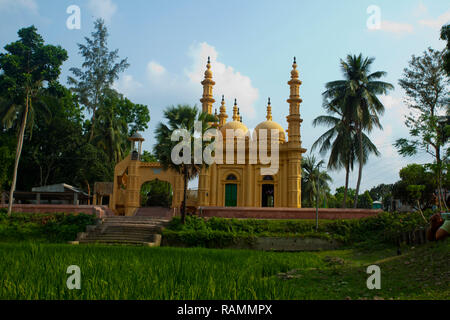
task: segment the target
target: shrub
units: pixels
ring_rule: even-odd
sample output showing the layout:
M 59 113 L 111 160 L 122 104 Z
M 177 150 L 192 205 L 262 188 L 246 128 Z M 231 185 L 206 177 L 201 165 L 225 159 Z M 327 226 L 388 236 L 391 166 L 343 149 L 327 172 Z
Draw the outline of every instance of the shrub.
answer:
M 84 231 L 87 225 L 91 225 L 96 223 L 97 217 L 85 214 L 66 214 L 62 213 L 50 214 L 18 213 L 13 213 L 11 217 L 7 216 L 6 212 L 0 212 L 0 241 L 20 241 L 29 240 L 49 242 L 62 242 L 75 240 L 78 232 Z
M 183 226 L 179 217 L 173 218 L 162 235 L 167 239 L 179 242 L 189 246 L 218 247 L 223 247 L 241 240 L 249 240 L 264 236 L 305 237 L 315 237 L 327 239 L 334 239 L 348 245 L 393 243 L 403 232 L 410 232 L 421 228 L 425 228 L 427 224 L 418 212 L 410 213 L 391 213 L 383 212 L 376 216 L 362 219 L 326 220 L 319 221 L 319 228 L 317 233 L 315 229 L 315 220 L 275 220 L 241 219 L 228 219 L 215 217 L 207 219 L 191 216 L 186 217 L 186 222 Z M 430 210 L 424 213 L 427 219 L 433 214 Z

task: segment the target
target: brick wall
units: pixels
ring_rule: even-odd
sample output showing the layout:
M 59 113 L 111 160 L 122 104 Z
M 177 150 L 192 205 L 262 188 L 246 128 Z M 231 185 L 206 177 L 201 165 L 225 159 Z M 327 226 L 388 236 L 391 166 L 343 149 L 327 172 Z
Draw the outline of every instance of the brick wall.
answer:
M 299 209 L 293 208 L 269 208 L 229 207 L 200 207 L 199 212 L 202 217 L 218 217 L 227 218 L 258 219 L 316 219 L 316 212 L 315 208 L 303 208 Z M 383 210 L 361 209 L 319 209 L 319 219 L 325 219 L 329 220 L 338 219 L 357 219 L 374 216 L 375 216 Z

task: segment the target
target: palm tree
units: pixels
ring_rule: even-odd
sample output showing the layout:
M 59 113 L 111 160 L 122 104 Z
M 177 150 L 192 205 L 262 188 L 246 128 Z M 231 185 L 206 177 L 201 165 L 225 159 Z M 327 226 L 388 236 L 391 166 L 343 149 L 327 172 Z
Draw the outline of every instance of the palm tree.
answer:
M 355 161 L 360 158 L 359 138 L 355 131 L 354 126 L 350 124 L 348 120 L 343 115 L 342 110 L 333 107 L 332 103 L 323 105 L 327 108 L 329 115 L 318 116 L 313 122 L 313 126 L 321 125 L 325 125 L 331 128 L 318 138 L 312 147 L 312 151 L 319 147 L 320 154 L 324 155 L 331 149 L 328 165 L 328 169 L 333 170 L 345 169 L 346 173 L 344 192 L 344 197 L 342 207 L 346 209 L 348 189 L 349 179 L 349 174 L 353 169 Z M 367 162 L 370 154 L 380 155 L 376 147 L 365 133 L 362 133 L 363 138 L 362 159 L 363 165 Z
M 363 130 L 369 133 L 376 127 L 382 129 L 378 116 L 383 114 L 385 109 L 383 105 L 376 95 L 386 94 L 394 88 L 392 84 L 378 80 L 382 77 L 386 76 L 387 72 L 379 71 L 370 74 L 370 68 L 375 58 L 363 58 L 362 53 L 357 56 L 348 55 L 345 61 L 341 59 L 341 68 L 344 76 L 344 80 L 333 81 L 326 84 L 326 90 L 323 94 L 325 99 L 336 100 L 335 105 L 341 106 L 343 118 L 347 120 L 353 127 L 358 140 L 355 149 L 358 156 L 359 168 L 354 207 L 357 207 L 358 196 L 362 175 L 362 171 L 365 161 L 364 150 L 369 151 L 371 148 L 364 144 L 365 140 Z
M 323 159 L 318 162 L 314 155 L 310 156 L 306 156 L 302 161 L 302 177 L 303 195 L 307 200 L 309 205 L 313 205 L 315 203 L 321 198 L 326 199 L 326 192 L 330 190 L 328 183 L 332 181 L 332 178 L 328 175 L 326 171 L 321 171 L 320 168 L 324 163 Z
M 327 110 L 328 115 L 319 116 L 313 120 L 313 126 L 322 125 L 332 127 L 315 141 L 312 147 L 312 151 L 318 148 L 321 155 L 325 155 L 330 149 L 331 151 L 327 167 L 331 170 L 338 170 L 345 168 L 346 173 L 344 193 L 344 197 L 342 207 L 346 208 L 348 188 L 349 178 L 349 174 L 353 169 L 354 163 L 356 158 L 354 144 L 354 136 L 350 122 L 342 115 L 342 106 L 338 105 L 340 100 L 335 98 L 330 101 L 328 99 L 324 99 L 324 106 Z
M 181 210 L 182 223 L 185 222 L 187 191 L 188 181 L 196 177 L 202 168 L 207 166 L 207 163 L 196 164 L 194 161 L 194 144 L 195 124 L 196 120 L 202 123 L 202 136 L 210 128 L 212 123 L 217 121 L 216 116 L 206 113 L 200 113 L 196 106 L 192 107 L 188 105 L 180 105 L 167 108 L 164 112 L 164 116 L 168 124 L 159 123 L 155 131 L 157 143 L 154 148 L 156 157 L 164 169 L 171 169 L 183 175 L 184 183 L 184 189 L 183 204 Z M 175 164 L 172 158 L 172 149 L 181 142 L 171 140 L 171 136 L 174 130 L 187 130 L 191 139 L 187 147 L 191 149 L 189 163 Z M 202 142 L 202 155 L 204 150 L 211 142 Z

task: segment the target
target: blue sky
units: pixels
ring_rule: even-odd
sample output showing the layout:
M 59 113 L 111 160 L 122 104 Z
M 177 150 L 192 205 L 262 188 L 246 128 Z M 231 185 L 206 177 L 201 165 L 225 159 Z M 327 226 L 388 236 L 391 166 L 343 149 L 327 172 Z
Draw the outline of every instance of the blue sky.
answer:
M 395 90 L 382 99 L 387 110 L 382 119 L 384 131 L 375 131 L 370 135 L 382 154 L 379 158 L 373 156 L 364 171 L 362 186 L 363 190 L 381 183 L 396 182 L 400 168 L 411 162 L 423 163 L 431 160 L 425 153 L 406 159 L 400 157 L 392 146 L 392 142 L 408 133 L 403 120 L 407 110 L 403 102 L 403 92 L 397 83 L 412 54 L 420 54 L 429 46 L 441 50 L 446 44 L 438 38 L 440 27 L 450 21 L 449 1 L 432 0 L 362 1 L 351 0 L 333 1 L 277 1 L 245 0 L 211 1 L 85 0 L 81 1 L 45 0 L 0 0 L 0 47 L 17 39 L 17 29 L 34 24 L 47 43 L 59 44 L 69 52 L 69 58 L 63 67 L 62 82 L 66 81 L 70 67 L 79 66 L 81 62 L 76 45 L 92 32 L 93 19 L 103 17 L 106 21 L 111 35 L 109 41 L 110 49 L 118 48 L 121 57 L 127 57 L 131 66 L 114 86 L 134 102 L 148 105 L 152 119 L 145 134 L 144 149 L 151 150 L 154 143 L 153 132 L 166 106 L 179 103 L 200 104 L 201 88 L 200 83 L 208 54 L 212 59 L 212 69 L 216 83 L 215 94 L 217 102 L 224 93 L 230 115 L 233 101 L 236 97 L 245 123 L 250 129 L 265 119 L 267 97 L 271 97 L 274 120 L 286 128 L 288 88 L 292 59 L 296 55 L 302 81 L 301 94 L 302 98 L 301 113 L 304 120 L 301 131 L 303 144 L 308 150 L 325 128 L 312 126 L 313 119 L 323 113 L 321 96 L 326 82 L 341 78 L 339 60 L 350 53 L 376 57 L 372 70 L 383 70 L 389 72 L 385 80 L 395 85 Z M 71 5 L 78 5 L 81 11 L 81 29 L 69 30 L 65 25 L 69 15 L 65 10 Z M 381 24 L 378 30 L 369 30 L 366 23 L 371 15 L 366 9 L 373 4 L 380 9 Z M 333 188 L 344 184 L 344 172 L 330 172 L 334 180 Z M 350 181 L 352 188 L 356 183 L 357 173 L 355 170 Z

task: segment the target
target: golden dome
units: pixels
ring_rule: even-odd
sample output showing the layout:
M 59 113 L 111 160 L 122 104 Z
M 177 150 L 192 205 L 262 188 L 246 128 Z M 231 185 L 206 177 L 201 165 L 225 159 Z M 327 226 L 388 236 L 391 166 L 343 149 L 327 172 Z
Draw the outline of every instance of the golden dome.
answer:
M 248 130 L 248 129 L 242 122 L 238 121 L 230 121 L 232 122 L 228 122 L 220 128 L 221 133 L 224 139 L 226 138 L 226 131 L 229 130 L 235 130 L 235 133 L 234 133 L 236 137 L 239 136 L 244 136 L 247 134 Z M 236 133 L 236 130 L 240 130 L 241 131 L 237 131 Z
M 255 129 L 256 134 L 259 139 L 259 129 L 263 129 L 267 130 L 267 139 L 270 140 L 271 136 L 271 130 L 274 129 L 279 131 L 279 141 L 281 142 L 285 142 L 285 131 L 281 125 L 273 121 L 269 120 L 267 120 L 257 125 Z

